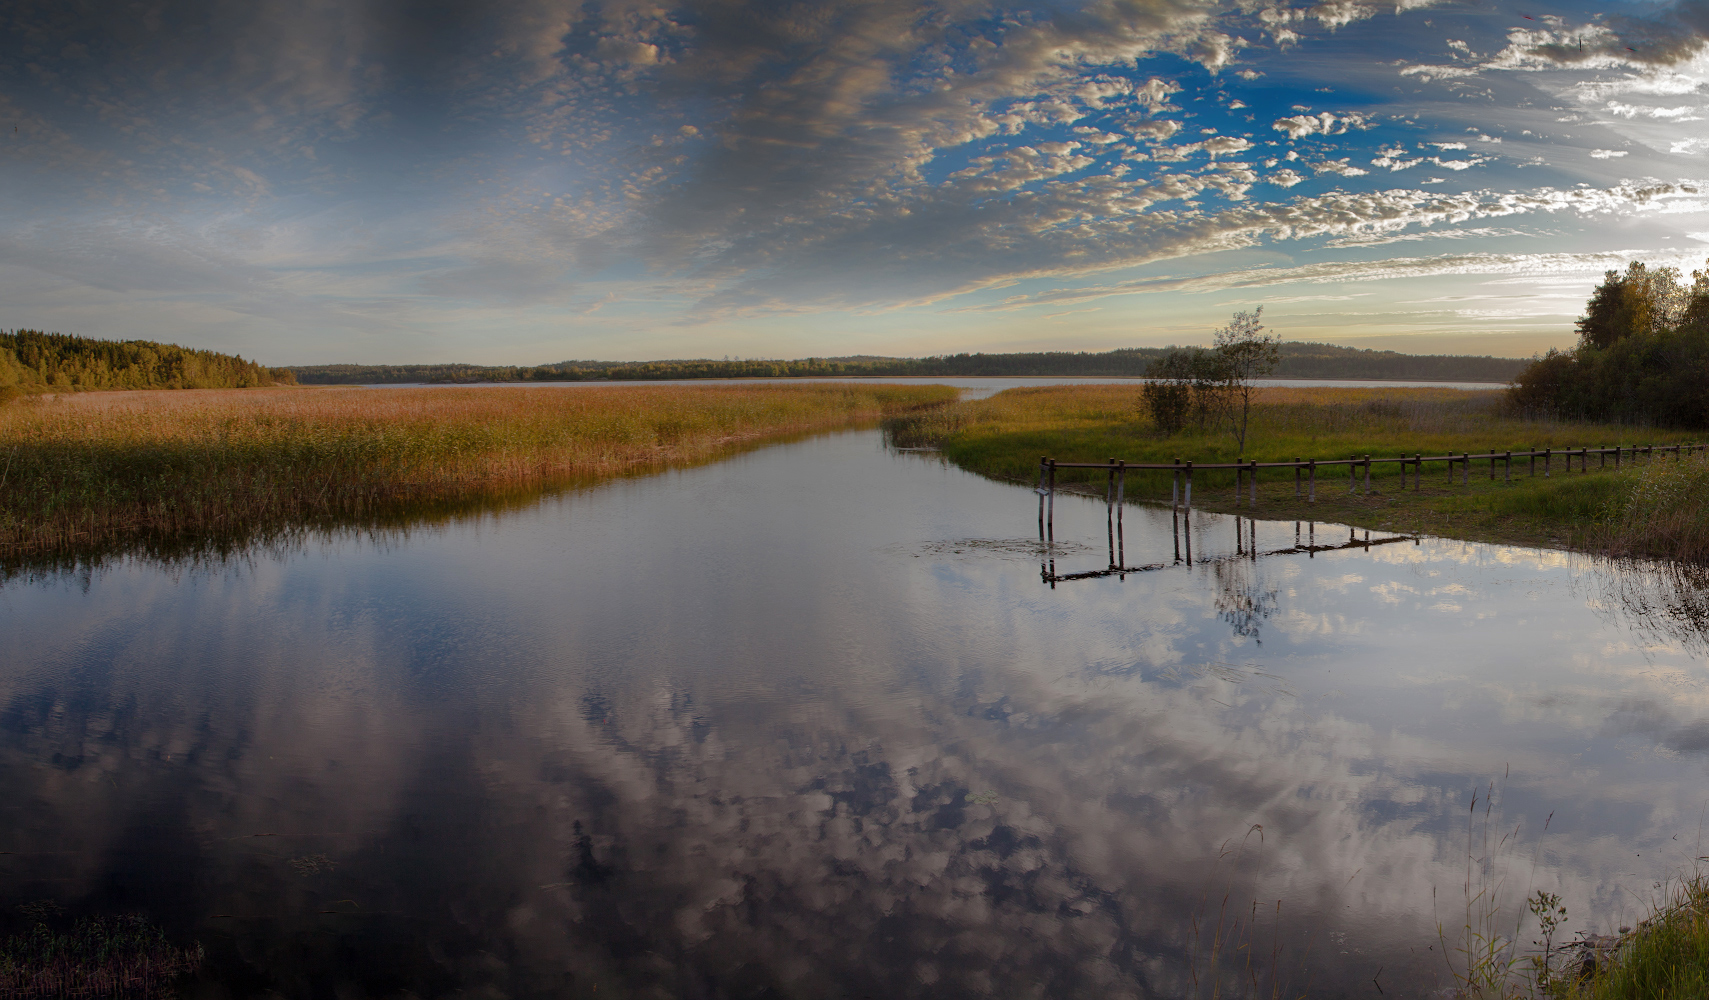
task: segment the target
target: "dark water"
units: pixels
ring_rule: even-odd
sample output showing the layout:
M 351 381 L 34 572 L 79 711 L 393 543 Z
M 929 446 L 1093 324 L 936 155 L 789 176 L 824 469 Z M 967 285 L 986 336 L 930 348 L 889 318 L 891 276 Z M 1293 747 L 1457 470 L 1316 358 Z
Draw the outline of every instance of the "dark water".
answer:
M 0 587 L 5 659 L 0 675 L 0 920 L 18 931 L 32 902 L 79 914 L 138 912 L 208 955 L 192 993 L 212 997 L 1125 997 L 1269 993 L 1274 979 L 1319 996 L 1424 995 L 1450 985 L 1435 924 L 1463 925 L 1469 830 L 1474 890 L 1494 883 L 1505 933 L 1533 888 L 1560 892 L 1574 928 L 1607 930 L 1643 914 L 1654 884 L 1699 854 L 1709 736 L 1709 680 L 1692 603 L 1640 573 L 1593 568 L 1557 553 L 1431 540 L 1303 552 L 1291 523 L 1241 522 L 1196 516 L 1193 566 L 1175 565 L 1169 512 L 1131 507 L 1123 520 L 1124 562 L 1159 570 L 1047 583 L 1040 571 L 1034 495 L 884 447 L 866 430 L 770 448 L 708 467 L 619 482 L 436 528 L 316 541 L 207 568 L 131 562 Z M 1056 521 L 1058 577 L 1109 566 L 1104 504 L 1060 497 Z M 1303 526 L 1301 541 L 1339 545 L 1348 529 Z

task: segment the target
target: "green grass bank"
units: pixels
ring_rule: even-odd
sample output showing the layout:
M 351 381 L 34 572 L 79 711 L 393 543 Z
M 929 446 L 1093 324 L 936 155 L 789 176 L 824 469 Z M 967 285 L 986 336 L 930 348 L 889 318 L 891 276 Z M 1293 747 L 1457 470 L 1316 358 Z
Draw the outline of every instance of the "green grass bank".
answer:
M 1427 466 L 1421 489 L 1409 473 L 1404 491 L 1396 465 L 1373 466 L 1373 493 L 1350 489 L 1345 466 L 1320 473 L 1315 504 L 1296 497 L 1292 470 L 1272 470 L 1261 475 L 1258 507 L 1244 494 L 1236 505 L 1234 472 L 1196 472 L 1194 508 L 1274 519 L 1337 522 L 1366 528 L 1621 554 L 1700 559 L 1709 556 L 1709 515 L 1699 498 L 1709 494 L 1709 466 L 1701 461 L 1675 462 L 1671 457 L 1614 471 L 1591 459 L 1589 473 L 1566 472 L 1558 460 L 1547 477 L 1516 461 L 1512 483 L 1474 463 L 1470 484 L 1450 483 L 1443 465 Z M 1525 420 L 1512 412 L 1500 390 L 1308 388 L 1264 390 L 1254 413 L 1245 459 L 1263 461 L 1412 455 L 1687 442 L 1705 437 L 1684 431 L 1587 423 Z M 1229 462 L 1241 457 L 1230 435 L 1196 428 L 1165 437 L 1153 426 L 1132 386 L 1066 386 L 1007 390 L 990 398 L 891 418 L 885 425 L 896 445 L 939 448 L 952 463 L 992 478 L 1033 483 L 1041 456 L 1072 462 L 1102 462 L 1113 456 L 1131 462 Z M 1128 498 L 1168 502 L 1170 474 L 1132 472 L 1127 477 Z M 1099 470 L 1060 470 L 1058 485 L 1102 491 L 1107 475 Z

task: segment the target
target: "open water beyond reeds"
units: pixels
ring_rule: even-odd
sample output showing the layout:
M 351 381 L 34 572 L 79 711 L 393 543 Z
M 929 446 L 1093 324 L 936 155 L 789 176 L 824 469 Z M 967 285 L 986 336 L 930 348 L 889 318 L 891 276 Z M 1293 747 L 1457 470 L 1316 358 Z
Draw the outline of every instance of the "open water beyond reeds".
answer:
M 1509 933 L 1532 890 L 1560 893 L 1573 929 L 1609 932 L 1646 914 L 1655 884 L 1703 854 L 1709 695 L 1699 597 L 1676 577 L 1552 552 L 1431 540 L 1303 552 L 1349 540 L 1347 528 L 1195 516 L 1192 565 L 1176 564 L 1169 511 L 1130 507 L 1122 523 L 1125 564 L 1148 571 L 1047 583 L 1032 491 L 966 475 L 928 454 L 887 452 L 875 431 L 850 431 L 773 447 L 700 468 L 624 480 L 416 529 L 328 535 L 211 564 L 122 559 L 92 570 L 12 578 L 0 591 L 0 935 L 84 917 L 140 914 L 202 962 L 185 995 L 212 997 L 1021 997 L 1437 995 L 1452 984 L 1437 921 L 1453 946 L 1465 921 L 1468 878 Z M 1057 497 L 1055 574 L 1106 569 L 1109 534 L 1101 501 Z

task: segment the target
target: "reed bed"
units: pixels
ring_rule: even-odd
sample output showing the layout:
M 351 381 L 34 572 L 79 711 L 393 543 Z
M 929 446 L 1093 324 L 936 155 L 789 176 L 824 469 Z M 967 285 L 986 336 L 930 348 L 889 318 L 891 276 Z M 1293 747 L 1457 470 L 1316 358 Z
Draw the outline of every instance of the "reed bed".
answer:
M 442 505 L 709 459 L 755 443 L 948 403 L 956 390 L 938 386 L 802 385 L 560 388 L 272 389 L 97 393 L 28 398 L 0 408 L 0 557 L 14 559 L 132 540 L 243 534 L 263 526 L 371 516 L 411 505 Z

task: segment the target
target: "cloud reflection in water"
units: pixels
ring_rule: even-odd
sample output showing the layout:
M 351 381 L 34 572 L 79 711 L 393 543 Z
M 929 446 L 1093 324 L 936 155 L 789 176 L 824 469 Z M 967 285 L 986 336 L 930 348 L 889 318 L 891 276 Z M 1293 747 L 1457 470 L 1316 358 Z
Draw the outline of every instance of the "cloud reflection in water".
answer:
M 1563 893 L 1577 927 L 1619 921 L 1695 827 L 1704 762 L 1693 739 L 1707 724 L 1702 649 L 1587 607 L 1583 568 L 1564 555 L 1436 541 L 1234 559 L 1228 519 L 1194 517 L 1196 566 L 1044 586 L 1032 567 L 1030 494 L 911 456 L 888 455 L 862 431 L 807 441 L 449 525 L 398 544 L 328 543 L 239 566 L 177 574 L 132 561 L 90 578 L 7 585 L 1 592 L 11 656 L 0 678 L 0 801 L 13 803 L 6 905 L 52 897 L 70 908 L 140 909 L 209 946 L 212 973 L 302 995 L 341 982 L 358 995 L 492 988 L 515 996 L 605 991 L 680 995 L 1129 996 L 1189 993 L 1194 914 L 1281 901 L 1284 973 L 1327 989 L 1366 981 L 1380 964 L 1391 995 L 1429 986 L 1432 887 L 1450 898 L 1462 879 L 1468 797 L 1509 768 L 1500 821 L 1523 832 L 1508 864 L 1520 889 L 1545 816 L 1555 812 L 1534 886 Z M 1056 537 L 1088 548 L 1061 556 L 1099 569 L 1106 538 L 1102 504 L 1062 499 Z M 1125 517 L 1126 560 L 1170 564 L 1169 512 L 1133 508 Z M 1258 522 L 1259 552 L 1292 548 L 1293 523 Z

